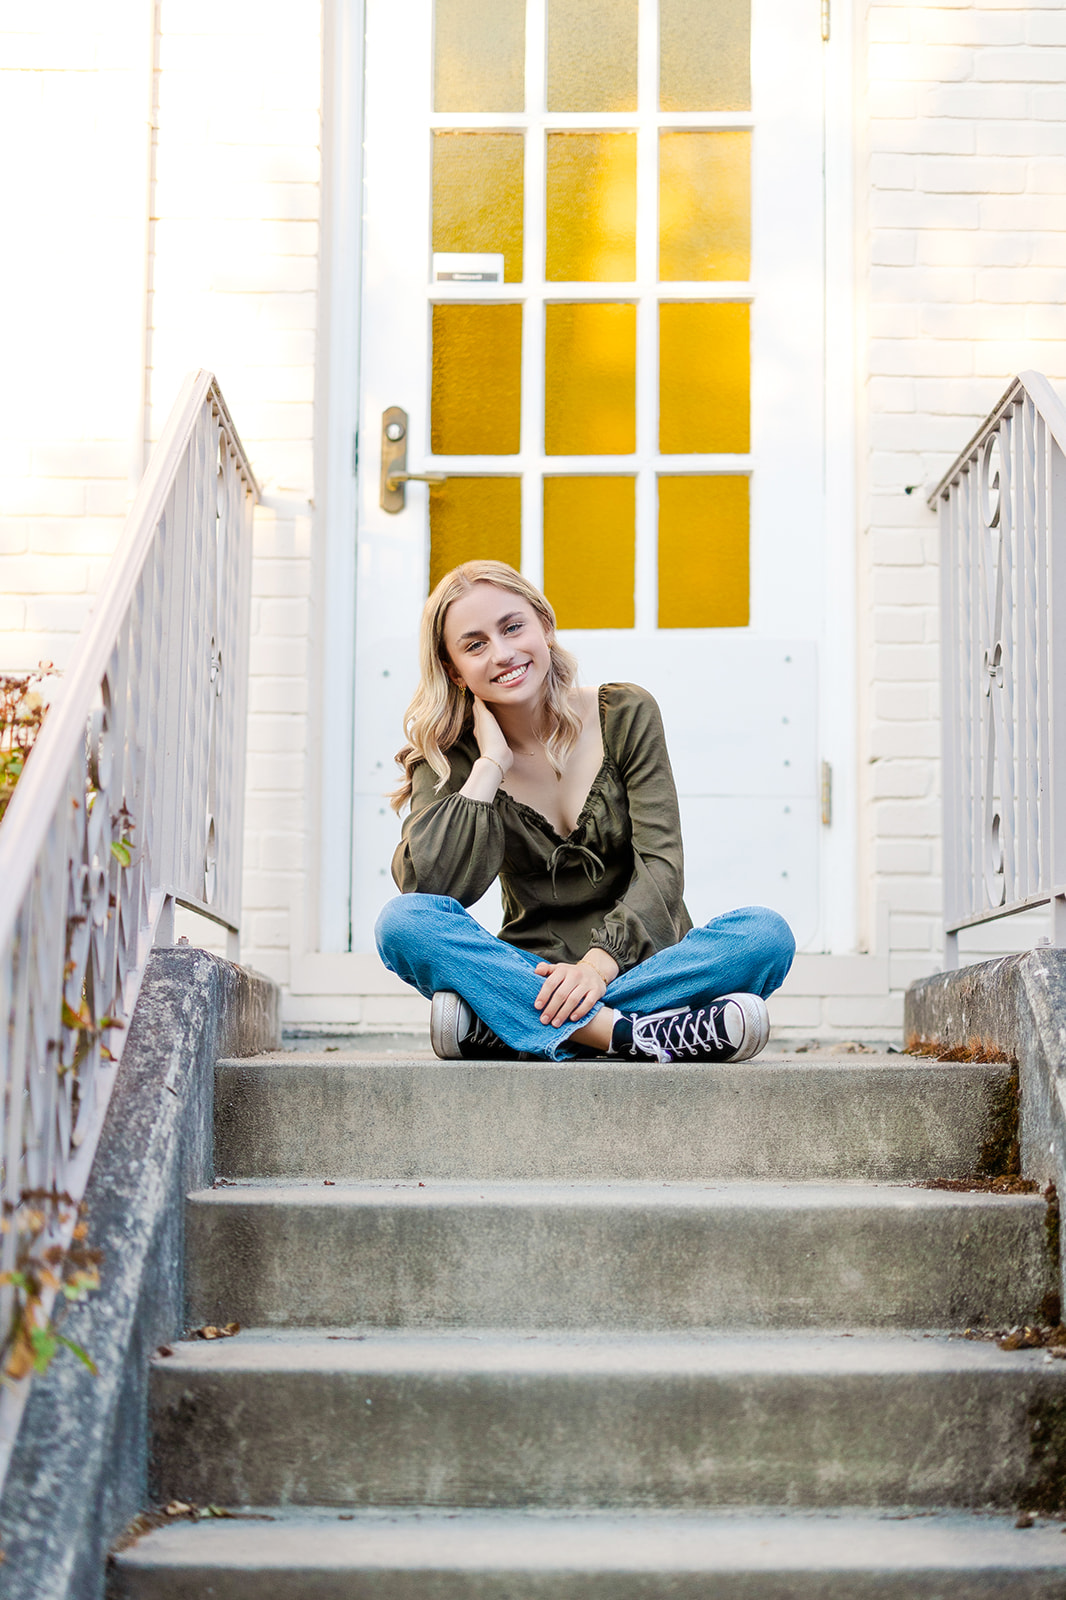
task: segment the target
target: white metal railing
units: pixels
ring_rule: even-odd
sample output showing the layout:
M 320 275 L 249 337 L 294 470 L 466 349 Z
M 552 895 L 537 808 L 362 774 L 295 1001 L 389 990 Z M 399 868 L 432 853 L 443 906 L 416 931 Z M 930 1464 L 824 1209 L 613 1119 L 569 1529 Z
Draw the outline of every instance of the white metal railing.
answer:
M 1066 456 L 1066 409 L 1042 375 L 1029 371 L 1017 377 L 929 498 L 940 519 L 945 962 L 956 966 L 960 929 L 1051 902 L 1053 943 L 1066 944 Z
M 212 374 L 190 375 L 150 462 L 108 573 L 0 828 L 0 1152 L 5 1230 L 0 1240 L 0 1270 L 57 1261 L 71 1240 L 144 968 L 152 945 L 172 943 L 174 901 L 191 907 L 226 927 L 235 955 L 240 903 L 252 511 L 259 489 Z M 6 1467 L 26 1396 L 28 1377 L 10 1381 L 10 1370 L 0 1392 L 0 1482 Z M 9 1284 L 0 1290 L 0 1335 L 25 1323 L 27 1295 Z M 43 1327 L 55 1283 L 28 1312 Z M 59 1266 L 36 1275 L 48 1282 L 62 1275 Z

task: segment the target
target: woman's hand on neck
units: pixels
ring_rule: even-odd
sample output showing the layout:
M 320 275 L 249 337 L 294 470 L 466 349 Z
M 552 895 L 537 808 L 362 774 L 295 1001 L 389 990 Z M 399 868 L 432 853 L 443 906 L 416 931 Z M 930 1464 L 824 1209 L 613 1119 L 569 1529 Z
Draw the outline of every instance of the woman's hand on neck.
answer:
M 472 698 L 473 710 L 473 731 L 480 754 L 473 764 L 469 777 L 459 792 L 467 798 L 490 803 L 513 764 L 514 753 L 496 716 L 477 696 Z
M 513 749 L 498 718 L 481 699 L 472 695 L 473 719 L 473 732 L 481 756 L 496 762 L 504 776 L 510 770 L 514 759 Z

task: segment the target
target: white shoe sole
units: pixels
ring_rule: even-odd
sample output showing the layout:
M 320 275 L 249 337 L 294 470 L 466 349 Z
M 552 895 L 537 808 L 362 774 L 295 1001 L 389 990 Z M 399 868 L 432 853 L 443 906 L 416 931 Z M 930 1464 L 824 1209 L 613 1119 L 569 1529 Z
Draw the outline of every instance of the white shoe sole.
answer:
M 459 995 L 452 991 L 439 991 L 434 993 L 431 1004 L 430 1032 L 432 1049 L 438 1058 L 450 1060 L 462 1059 L 460 1041 L 469 1030 L 471 1019 L 469 1009 Z
M 737 992 L 722 997 L 722 1002 L 731 1001 L 740 1009 L 744 1019 L 744 1033 L 734 1055 L 730 1058 L 733 1062 L 751 1059 L 763 1050 L 769 1038 L 770 1024 L 766 1002 L 755 994 Z

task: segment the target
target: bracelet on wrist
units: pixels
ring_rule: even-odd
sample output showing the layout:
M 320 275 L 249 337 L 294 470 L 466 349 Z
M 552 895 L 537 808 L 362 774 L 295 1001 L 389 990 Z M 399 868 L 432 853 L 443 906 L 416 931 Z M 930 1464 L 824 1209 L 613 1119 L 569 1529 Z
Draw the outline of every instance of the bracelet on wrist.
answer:
M 581 957 L 576 964 L 584 964 L 591 970 L 598 975 L 605 984 L 610 982 L 605 973 L 601 970 L 599 966 L 585 957 Z
M 492 764 L 496 766 L 500 774 L 500 781 L 502 782 L 506 774 L 501 764 L 493 757 L 486 755 L 481 755 L 479 759 L 489 760 Z

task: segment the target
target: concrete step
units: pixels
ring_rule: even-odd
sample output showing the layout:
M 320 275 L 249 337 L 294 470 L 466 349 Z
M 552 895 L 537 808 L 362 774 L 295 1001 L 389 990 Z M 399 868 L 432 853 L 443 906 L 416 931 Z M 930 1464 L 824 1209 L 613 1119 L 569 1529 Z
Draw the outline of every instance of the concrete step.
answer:
M 327 1056 L 280 1054 L 218 1063 L 216 1079 L 216 1164 L 223 1176 L 359 1180 L 415 1178 L 692 1181 L 730 1179 L 789 1181 L 860 1178 L 886 1180 L 969 1176 L 1010 1138 L 1011 1074 L 1003 1065 L 929 1062 L 896 1056 L 849 1058 L 762 1057 L 736 1066 L 660 1066 L 607 1062 L 445 1062 L 421 1059 L 344 1060 Z
M 180 1522 L 150 1535 L 117 1557 L 112 1578 L 111 1600 L 333 1600 L 523 1600 L 769 1600 L 1061 1600 L 1066 1591 L 1066 1539 L 1058 1522 L 1018 1531 L 1010 1518 L 940 1514 L 916 1518 L 846 1514 L 828 1517 L 786 1511 L 756 1515 L 559 1515 L 488 1512 L 457 1514 L 349 1514 L 321 1511 L 261 1521 Z
M 860 1184 L 477 1184 L 432 1180 L 328 1187 L 261 1185 L 217 1188 L 193 1194 L 187 1209 L 188 1291 L 192 1321 L 267 1326 L 624 1328 L 889 1326 L 954 1329 L 1037 1320 L 1056 1277 L 1045 1229 L 1046 1204 L 1039 1196 L 1006 1196 Z
M 183 1344 L 154 1364 L 150 1388 L 154 1495 L 199 1503 L 596 1508 L 627 1505 L 666 1509 L 769 1504 L 815 1507 L 889 1505 L 977 1507 L 1061 1503 L 1066 1465 L 1066 1364 L 1041 1351 L 1002 1352 L 994 1344 L 918 1334 L 579 1335 L 469 1332 L 320 1335 L 246 1333 L 224 1340 Z

